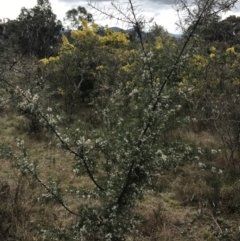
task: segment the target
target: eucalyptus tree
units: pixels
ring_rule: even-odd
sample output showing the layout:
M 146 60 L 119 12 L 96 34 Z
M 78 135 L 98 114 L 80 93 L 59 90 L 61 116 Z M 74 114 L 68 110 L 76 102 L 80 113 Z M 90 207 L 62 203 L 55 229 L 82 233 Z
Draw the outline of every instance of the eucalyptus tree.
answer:
M 240 17 L 234 16 L 236 15 L 232 15 L 222 20 L 221 21 L 220 17 L 215 21 L 208 25 L 206 29 L 203 33 L 204 39 L 210 42 L 218 41 L 232 45 L 235 45 L 240 43 Z
M 39 58 L 48 57 L 57 53 L 55 50 L 56 46 L 59 41 L 60 31 L 62 27 L 61 21 L 57 20 L 56 16 L 53 12 L 49 0 L 38 0 L 36 6 L 30 9 L 23 7 L 12 30 L 13 34 L 15 32 L 18 38 L 17 42 L 20 49 L 23 53 L 33 55 Z
M 81 28 L 81 24 L 82 20 L 84 20 L 90 23 L 94 21 L 93 19 L 93 15 L 91 13 L 87 12 L 86 8 L 79 6 L 76 8 L 72 8 L 72 9 L 67 11 L 66 14 L 65 21 L 70 21 L 70 28 L 76 29 L 80 29 Z

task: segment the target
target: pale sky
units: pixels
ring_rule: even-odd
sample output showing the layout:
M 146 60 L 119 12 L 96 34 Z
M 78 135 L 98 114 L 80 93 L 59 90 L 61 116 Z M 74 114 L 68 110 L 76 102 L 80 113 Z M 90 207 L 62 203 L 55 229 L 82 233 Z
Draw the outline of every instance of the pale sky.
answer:
M 141 12 L 145 17 L 149 19 L 153 17 L 155 22 L 163 27 L 171 33 L 177 33 L 181 31 L 176 28 L 177 16 L 175 11 L 173 8 L 174 0 L 135 0 L 134 2 L 138 5 Z M 101 25 L 116 26 L 123 27 L 120 22 L 116 24 L 116 21 L 107 19 L 103 19 L 103 16 L 99 15 L 89 8 L 86 0 L 50 0 L 53 11 L 62 22 L 66 12 L 74 7 L 81 6 L 86 7 L 87 10 L 92 13 L 94 18 L 95 22 Z M 19 14 L 22 7 L 31 8 L 37 4 L 37 0 L 1 0 L 5 2 L 1 5 L 0 12 L 0 19 L 7 18 L 16 19 Z M 107 9 L 110 5 L 111 0 L 91 0 L 96 3 L 99 7 Z M 232 11 L 227 14 L 227 16 L 232 15 L 240 16 L 240 0 L 237 5 L 237 9 L 233 9 Z M 115 0 L 118 4 L 123 5 L 127 0 Z

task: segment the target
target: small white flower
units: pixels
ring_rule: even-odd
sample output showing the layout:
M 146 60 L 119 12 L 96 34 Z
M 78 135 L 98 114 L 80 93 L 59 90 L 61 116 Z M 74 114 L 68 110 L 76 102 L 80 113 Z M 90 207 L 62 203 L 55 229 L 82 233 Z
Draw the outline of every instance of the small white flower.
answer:
M 105 238 L 108 240 L 111 240 L 112 239 L 112 235 L 113 234 L 110 233 L 106 234 Z
M 200 160 L 199 156 L 195 156 L 194 159 L 196 160 Z
M 52 108 L 50 107 L 48 107 L 47 110 L 48 112 L 52 112 Z
M 211 154 L 213 154 L 213 155 L 217 153 L 217 150 L 211 149 Z
M 206 165 L 204 163 L 200 162 L 198 164 L 199 168 L 206 168 Z
M 217 171 L 216 167 L 212 167 L 211 170 L 213 173 L 217 173 Z
M 67 137 L 63 140 L 65 143 L 68 143 L 70 139 Z
M 197 122 L 197 119 L 196 118 L 192 118 L 192 122 L 195 123 Z
M 135 87 L 129 95 L 130 97 L 133 96 L 133 95 L 138 93 L 138 91 Z
M 167 156 L 163 154 L 162 155 L 162 160 L 165 161 L 167 160 Z
M 35 102 L 39 99 L 38 93 L 37 95 L 36 93 L 33 97 L 32 101 Z
M 91 142 L 90 138 L 89 140 L 88 138 L 85 143 L 87 145 L 89 145 Z

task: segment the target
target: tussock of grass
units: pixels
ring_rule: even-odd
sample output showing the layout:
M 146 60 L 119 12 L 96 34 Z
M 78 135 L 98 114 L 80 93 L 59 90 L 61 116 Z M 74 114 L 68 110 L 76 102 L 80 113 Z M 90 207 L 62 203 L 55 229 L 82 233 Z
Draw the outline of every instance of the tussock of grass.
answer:
M 152 191 L 146 192 L 133 212 L 139 215 L 143 221 L 138 227 L 138 232 L 128 237 L 128 240 L 146 241 L 151 240 L 177 240 L 181 241 L 190 240 L 219 240 L 220 235 L 237 241 L 239 223 L 237 203 L 240 203 L 240 192 L 239 171 L 235 170 L 231 175 L 225 175 L 227 171 L 220 153 L 215 159 L 201 160 L 210 167 L 206 170 L 199 168 L 198 163 L 188 163 L 165 174 L 155 175 Z M 75 217 L 68 212 L 56 201 L 44 198 L 46 191 L 42 186 L 31 178 L 22 176 L 9 159 L 2 159 L 0 163 L 0 213 L 2 218 L 0 222 L 0 240 L 9 240 L 13 237 L 27 241 L 34 240 L 41 240 L 40 236 L 41 230 L 45 228 L 66 227 L 70 225 L 75 221 Z M 26 132 L 27 128 L 26 118 L 11 112 L 1 114 L 0 121 L 1 143 L 11 143 L 17 149 L 15 142 L 17 137 L 24 139 L 31 160 L 37 162 L 41 180 L 48 184 L 49 176 L 59 183 L 59 187 L 64 190 L 62 198 L 70 209 L 76 211 L 81 204 L 100 205 L 93 199 L 90 204 L 88 199 L 76 195 L 76 190 L 83 187 L 94 188 L 87 176 L 76 177 L 72 171 L 73 156 L 49 143 L 54 141 L 47 132 L 33 133 Z M 196 143 L 200 146 L 218 148 L 220 144 L 213 136 L 206 132 L 196 133 L 177 130 L 175 134 L 189 143 Z M 223 169 L 223 173 L 220 177 L 211 172 L 211 165 Z M 225 226 L 232 229 L 231 233 L 220 233 L 219 226 L 223 231 Z M 92 118 L 89 110 L 87 108 L 85 117 L 87 121 Z

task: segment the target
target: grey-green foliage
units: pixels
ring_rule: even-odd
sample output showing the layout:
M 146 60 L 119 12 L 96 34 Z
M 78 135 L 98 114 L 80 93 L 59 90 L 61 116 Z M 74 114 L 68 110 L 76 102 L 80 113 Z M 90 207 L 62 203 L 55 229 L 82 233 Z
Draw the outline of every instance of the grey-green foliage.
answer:
M 3 159 L 12 158 L 13 156 L 13 152 L 9 144 L 1 143 L 0 146 L 0 158 Z
M 70 21 L 71 25 L 70 27 L 74 29 L 81 29 L 81 21 L 84 20 L 90 23 L 91 22 L 93 22 L 93 15 L 87 11 L 84 7 L 79 6 L 76 8 L 72 8 L 72 9 L 67 11 L 66 14 L 65 21 Z
M 17 20 L 9 21 L 8 25 L 6 28 L 6 34 L 13 45 L 17 45 L 20 51 L 24 54 L 36 56 L 38 58 L 42 58 L 52 56 L 57 54 L 56 47 L 60 37 L 60 31 L 62 27 L 61 21 L 57 20 L 56 15 L 53 13 L 50 2 L 47 0 L 38 0 L 37 5 L 30 9 L 22 8 Z
M 192 150 L 178 142 L 172 142 L 170 136 L 172 130 L 181 123 L 180 104 L 175 102 L 177 93 L 175 88 L 162 92 L 160 97 L 158 90 L 162 87 L 162 82 L 153 81 L 150 77 L 148 66 L 155 54 L 150 52 L 140 63 L 139 77 L 139 84 L 127 96 L 122 82 L 116 83 L 110 97 L 106 95 L 106 101 L 102 100 L 101 104 L 96 105 L 95 113 L 102 121 L 101 127 L 89 131 L 81 121 L 76 128 L 70 127 L 62 134 L 55 125 L 53 128 L 60 145 L 74 155 L 75 162 L 73 171 L 77 175 L 87 175 L 95 187 L 94 189 L 84 189 L 76 190 L 77 196 L 82 200 L 88 199 L 100 204 L 93 205 L 91 201 L 79 207 L 79 223 L 75 225 L 74 238 L 82 240 L 125 240 L 126 234 L 134 231 L 138 220 L 131 211 L 137 201 L 152 182 L 152 177 L 157 173 L 175 166 L 187 159 L 194 159 Z M 128 100 L 126 105 L 126 97 Z
M 172 131 L 184 121 L 185 117 L 181 115 L 181 96 L 175 83 L 175 77 L 176 69 L 185 67 L 181 64 L 182 56 L 192 49 L 188 45 L 198 24 L 198 20 L 187 37 L 180 42 L 178 48 L 173 49 L 171 41 L 166 41 L 160 53 L 149 50 L 142 41 L 140 29 L 138 32 L 141 47 L 136 56 L 136 68 L 132 70 L 137 82 L 133 88 L 127 90 L 125 81 L 114 83 L 109 94 L 101 97 L 101 101 L 95 104 L 94 113 L 103 123 L 96 128 L 91 128 L 82 121 L 75 123 L 76 126 L 70 124 L 64 129 L 59 126 L 59 116 L 58 112 L 50 113 L 44 109 L 40 102 L 32 108 L 38 116 L 40 121 L 45 123 L 49 128 L 61 147 L 70 153 L 74 158 L 73 172 L 78 176 L 87 175 L 92 185 L 91 188 L 85 187 L 75 190 L 75 195 L 80 204 L 78 210 L 72 211 L 67 207 L 62 199 L 54 182 L 51 188 L 39 181 L 37 168 L 32 168 L 28 153 L 22 149 L 24 155 L 17 159 L 21 170 L 27 169 L 29 173 L 33 175 L 68 212 L 76 216 L 77 221 L 70 227 L 66 227 L 64 231 L 57 228 L 52 230 L 42 230 L 43 239 L 59 240 L 60 236 L 64 240 L 109 240 L 118 241 L 126 240 L 127 235 L 133 233 L 139 220 L 134 213 L 133 208 L 152 182 L 154 174 L 167 170 L 185 161 L 199 160 L 198 150 L 173 140 Z M 35 102 L 33 93 L 27 100 L 25 91 L 22 91 L 24 106 L 32 106 Z M 195 19 L 200 19 L 204 17 L 204 8 L 200 8 Z M 162 64 L 165 69 L 158 69 L 156 64 Z M 133 17 L 134 25 L 138 25 L 137 19 Z M 25 161 L 30 161 L 27 166 Z M 119 74 L 116 72 L 116 80 Z M 133 2 L 129 1 L 130 6 Z

